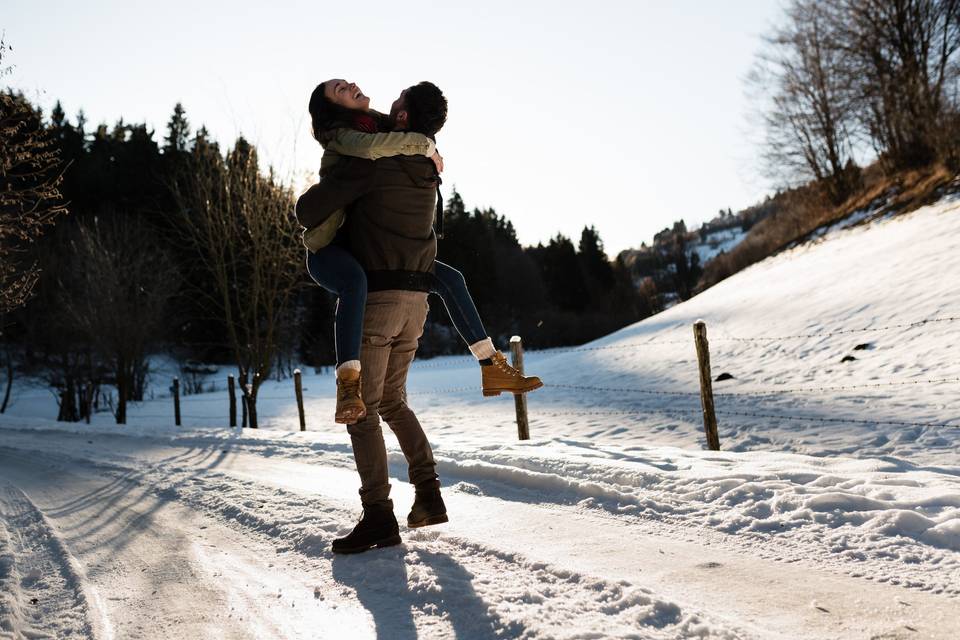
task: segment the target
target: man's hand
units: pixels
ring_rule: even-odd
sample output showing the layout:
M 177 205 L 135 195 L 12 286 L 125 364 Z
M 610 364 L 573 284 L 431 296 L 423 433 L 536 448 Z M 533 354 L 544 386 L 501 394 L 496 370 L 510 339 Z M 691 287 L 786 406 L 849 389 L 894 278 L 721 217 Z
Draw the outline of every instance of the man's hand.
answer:
M 438 151 L 435 151 L 433 155 L 429 157 L 434 163 L 438 172 L 438 173 L 442 173 L 444 168 L 442 155 L 440 155 Z

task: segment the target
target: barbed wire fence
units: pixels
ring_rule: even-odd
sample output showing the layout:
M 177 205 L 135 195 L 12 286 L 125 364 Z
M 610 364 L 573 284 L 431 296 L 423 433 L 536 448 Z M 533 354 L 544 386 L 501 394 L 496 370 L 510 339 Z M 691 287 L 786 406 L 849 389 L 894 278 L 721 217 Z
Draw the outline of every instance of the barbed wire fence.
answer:
M 804 415 L 792 413 L 775 413 L 755 401 L 765 398 L 888 389 L 910 387 L 960 384 L 960 377 L 929 377 L 918 379 L 876 381 L 859 384 L 794 386 L 776 385 L 761 388 L 713 393 L 711 373 L 708 349 L 706 363 L 701 357 L 679 361 L 698 365 L 701 382 L 699 390 L 653 389 L 551 382 L 544 389 L 587 394 L 609 394 L 628 395 L 633 398 L 669 398 L 675 402 L 700 400 L 699 406 L 671 406 L 667 408 L 660 404 L 639 405 L 634 401 L 629 409 L 584 408 L 559 411 L 538 410 L 533 419 L 565 417 L 597 417 L 624 418 L 657 415 L 687 419 L 700 415 L 704 420 L 708 446 L 715 449 L 720 447 L 716 433 L 711 434 L 711 420 L 715 427 L 718 415 L 722 418 L 743 418 L 835 424 L 879 425 L 932 428 L 960 428 L 960 418 L 943 422 L 876 419 L 865 419 L 857 417 Z M 841 336 L 909 330 L 940 324 L 960 322 L 960 316 L 944 316 L 888 325 L 792 334 L 788 335 L 747 337 L 721 334 L 709 340 L 714 343 L 765 344 L 795 340 L 824 340 Z M 546 358 L 564 354 L 690 345 L 692 341 L 668 338 L 603 345 L 535 350 L 527 351 L 525 355 Z M 440 362 L 416 362 L 411 366 L 415 369 L 460 368 L 463 362 L 475 362 L 473 356 L 446 357 Z M 462 385 L 413 391 L 408 396 L 440 396 L 477 391 L 477 385 Z M 302 417 L 303 396 L 292 389 L 289 394 L 266 393 L 258 395 L 258 400 L 296 400 Z M 225 403 L 221 397 L 201 398 L 195 394 L 184 398 L 186 403 Z M 476 415 L 443 412 L 437 412 L 445 419 L 475 419 Z M 209 420 L 210 416 L 183 414 L 178 417 L 194 420 Z M 161 419 L 174 416 L 138 413 L 136 417 Z M 713 402 L 719 399 L 722 404 L 714 409 Z M 706 329 L 704 324 L 703 339 L 706 347 Z M 510 419 L 505 411 L 502 419 Z M 518 407 L 517 422 L 521 420 Z

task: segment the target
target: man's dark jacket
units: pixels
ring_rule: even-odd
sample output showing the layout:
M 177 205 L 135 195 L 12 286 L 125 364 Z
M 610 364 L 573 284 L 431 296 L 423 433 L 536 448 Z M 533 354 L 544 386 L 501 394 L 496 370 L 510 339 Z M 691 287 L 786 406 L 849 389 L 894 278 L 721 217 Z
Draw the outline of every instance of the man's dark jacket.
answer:
M 296 207 L 296 215 L 301 225 L 310 228 L 322 222 L 338 209 L 346 208 L 347 214 L 344 229 L 347 247 L 367 273 L 369 291 L 388 289 L 429 290 L 437 248 L 433 225 L 436 203 L 437 174 L 433 162 L 422 156 L 396 156 L 373 161 L 356 158 L 345 158 L 323 179 L 299 197 Z

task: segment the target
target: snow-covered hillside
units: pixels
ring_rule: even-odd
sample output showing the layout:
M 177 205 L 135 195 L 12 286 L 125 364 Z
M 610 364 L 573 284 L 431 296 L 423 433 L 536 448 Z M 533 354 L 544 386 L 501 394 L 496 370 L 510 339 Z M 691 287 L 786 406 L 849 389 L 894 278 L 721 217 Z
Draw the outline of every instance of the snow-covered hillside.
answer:
M 702 236 L 698 243 L 687 245 L 687 255 L 697 253 L 701 266 L 721 253 L 728 252 L 738 245 L 747 235 L 739 226 L 707 233 Z
M 603 638 L 960 638 L 960 401 L 960 286 L 960 199 L 952 198 L 905 216 L 833 232 L 745 270 L 695 298 L 580 349 L 527 353 L 527 370 L 541 375 L 548 386 L 528 396 L 533 440 L 517 443 L 512 398 L 480 398 L 478 368 L 468 359 L 450 358 L 414 364 L 408 394 L 435 445 L 451 519 L 450 524 L 404 533 L 405 545 L 347 558 L 331 556 L 329 542 L 354 526 L 359 504 L 349 439 L 332 421 L 333 378 L 305 376 L 308 432 L 299 433 L 291 382 L 267 384 L 260 411 L 266 427 L 256 432 L 228 429 L 224 392 L 183 398 L 184 428 L 173 428 L 171 399 L 162 397 L 133 408 L 129 426 L 117 427 L 101 415 L 90 425 L 58 425 L 50 392 L 22 387 L 0 425 L 0 637 L 160 637 Z M 707 322 L 714 376 L 728 372 L 734 379 L 715 383 L 722 452 L 704 451 L 692 326 L 698 318 Z M 412 498 L 401 455 L 389 433 L 396 510 L 402 519 Z

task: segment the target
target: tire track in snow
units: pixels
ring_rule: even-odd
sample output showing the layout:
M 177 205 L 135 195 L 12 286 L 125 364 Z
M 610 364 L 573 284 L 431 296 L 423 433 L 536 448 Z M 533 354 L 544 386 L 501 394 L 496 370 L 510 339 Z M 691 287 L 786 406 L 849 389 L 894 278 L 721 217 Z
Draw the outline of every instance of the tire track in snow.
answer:
M 145 479 L 161 494 L 281 542 L 279 552 L 292 550 L 311 558 L 318 573 L 334 577 L 319 589 L 337 591 L 341 599 L 355 597 L 373 614 L 375 625 L 401 623 L 398 637 L 403 637 L 404 611 L 414 610 L 413 618 L 407 621 L 408 631 L 430 629 L 428 637 L 507 638 L 563 637 L 684 638 L 747 638 L 745 632 L 722 626 L 627 581 L 608 580 L 528 559 L 523 554 L 504 552 L 475 542 L 430 531 L 407 532 L 405 545 L 353 557 L 335 556 L 328 550 L 333 539 L 350 531 L 357 513 L 331 500 L 264 486 L 215 471 L 182 483 L 180 475 L 193 473 L 189 468 L 157 470 Z
M 45 517 L 22 491 L 4 482 L 0 487 L 0 638 L 21 639 L 56 638 L 66 640 L 72 638 L 99 638 L 110 640 L 113 636 L 106 620 L 99 611 L 97 593 L 85 581 L 82 568 L 70 554 Z
M 314 598 L 310 576 L 291 563 L 275 567 L 276 546 L 263 544 L 254 537 L 244 536 L 198 509 L 159 496 L 142 469 L 84 463 L 65 455 L 16 451 L 0 446 L 0 475 L 32 492 L 36 505 L 62 533 L 62 543 L 77 559 L 76 575 L 103 592 L 102 617 L 115 631 L 110 635 L 92 632 L 67 635 L 45 618 L 15 638 L 142 638 L 183 638 L 191 640 L 303 639 L 352 637 L 350 630 L 363 624 L 365 612 L 350 601 L 329 605 Z
M 155 495 L 165 502 L 174 502 L 205 513 L 236 529 L 247 540 L 252 532 L 275 548 L 278 555 L 294 550 L 316 578 L 315 596 L 342 610 L 359 602 L 372 618 L 376 637 L 470 638 L 614 637 L 651 639 L 716 638 L 730 640 L 752 637 L 704 618 L 627 581 L 608 580 L 529 559 L 521 554 L 504 552 L 460 538 L 439 535 L 436 531 L 416 532 L 407 537 L 410 544 L 357 557 L 334 556 L 329 550 L 331 540 L 350 531 L 356 516 L 354 510 L 335 501 L 270 487 L 215 471 L 198 472 L 198 468 L 184 456 L 173 456 L 161 464 L 129 468 L 101 462 L 86 463 L 61 454 L 30 452 L 39 460 L 55 465 L 64 459 L 89 467 L 109 479 L 108 484 L 136 485 L 138 493 Z M 97 502 L 110 499 L 103 494 Z

